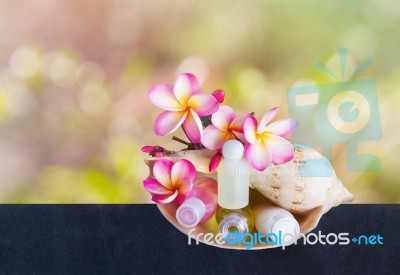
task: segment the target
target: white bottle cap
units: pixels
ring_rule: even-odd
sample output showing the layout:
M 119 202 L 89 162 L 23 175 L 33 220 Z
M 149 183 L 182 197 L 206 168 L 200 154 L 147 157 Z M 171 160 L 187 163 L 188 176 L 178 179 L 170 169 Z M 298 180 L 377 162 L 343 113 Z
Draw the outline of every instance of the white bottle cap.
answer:
M 191 228 L 196 226 L 204 216 L 206 211 L 206 206 L 200 199 L 193 197 L 184 201 L 184 203 L 177 209 L 176 213 L 176 217 L 180 225 L 187 228 Z
M 244 150 L 243 144 L 240 141 L 236 140 L 230 140 L 226 142 L 225 142 L 222 148 L 222 153 L 225 159 L 238 160 L 243 158 Z
M 277 215 L 271 220 L 270 224 L 269 231 L 276 234 L 282 233 L 282 236 L 285 236 L 286 234 L 290 234 L 294 237 L 294 241 L 297 237 L 300 232 L 300 228 L 298 223 L 294 217 L 293 216 L 283 215 Z
M 278 235 L 280 231 L 284 239 L 286 234 L 289 234 L 293 236 L 292 243 L 296 240 L 298 235 L 300 232 L 300 227 L 297 221 L 292 214 L 288 211 L 279 207 L 274 206 L 270 205 L 257 205 L 254 209 L 255 217 L 255 221 L 256 229 L 262 233 L 266 235 L 272 233 Z

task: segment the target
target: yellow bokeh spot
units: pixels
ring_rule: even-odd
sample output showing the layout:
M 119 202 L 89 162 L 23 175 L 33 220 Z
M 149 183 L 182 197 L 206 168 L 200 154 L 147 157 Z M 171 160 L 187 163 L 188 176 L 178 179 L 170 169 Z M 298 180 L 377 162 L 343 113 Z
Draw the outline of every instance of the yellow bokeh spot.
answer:
M 7 104 L 8 106 L 8 100 L 5 94 L 0 90 L 0 118 L 4 118 L 6 117 L 8 113 L 8 109 Z

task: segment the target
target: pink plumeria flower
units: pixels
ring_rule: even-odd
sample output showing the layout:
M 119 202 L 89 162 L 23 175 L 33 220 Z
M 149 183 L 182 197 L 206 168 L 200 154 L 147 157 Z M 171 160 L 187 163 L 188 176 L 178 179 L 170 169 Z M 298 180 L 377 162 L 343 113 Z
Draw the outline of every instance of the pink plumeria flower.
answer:
M 213 95 L 216 99 L 218 103 L 223 103 L 225 96 L 225 92 L 223 90 L 217 89 L 219 90 L 215 90 L 212 94 L 212 97 Z
M 219 106 L 215 97 L 211 95 L 201 93 L 198 81 L 194 75 L 189 73 L 183 73 L 178 76 L 175 82 L 174 86 L 167 84 L 160 84 L 153 87 L 149 92 L 149 97 L 152 103 L 164 110 L 155 120 L 154 129 L 156 135 L 163 136 L 171 133 L 175 131 L 181 126 L 191 142 L 196 143 L 200 142 L 203 130 L 202 124 L 199 116 L 207 116 L 212 114 L 218 110 Z
M 174 163 L 169 160 L 157 160 L 153 167 L 153 172 L 154 178 L 148 178 L 143 181 L 145 189 L 151 193 L 153 202 L 164 204 L 172 202 L 176 199 L 179 205 L 183 202 L 191 191 L 193 186 L 193 182 L 196 176 L 196 171 L 194 165 L 188 160 L 183 159 Z
M 151 154 L 162 153 L 166 152 L 167 150 L 164 148 L 160 146 L 156 145 L 157 146 L 143 146 L 141 149 L 142 152 Z
M 152 146 L 148 145 L 150 146 L 143 146 L 141 149 L 141 151 L 147 153 L 151 153 L 157 150 L 158 149 L 157 146 Z
M 298 121 L 289 119 L 280 120 L 269 124 L 276 115 L 280 108 L 276 107 L 268 111 L 261 119 L 260 124 L 253 116 L 247 119 L 244 124 L 244 133 L 247 143 L 245 147 L 245 157 L 254 168 L 260 171 L 265 170 L 271 163 L 278 164 L 283 164 L 293 159 L 294 155 L 293 145 L 282 137 L 289 135 L 298 125 Z
M 210 172 L 214 172 L 218 167 L 222 159 L 222 154 L 221 150 L 218 150 L 216 154 L 211 157 L 209 165 L 209 170 Z
M 211 117 L 211 121 L 212 125 L 207 126 L 204 131 L 201 142 L 205 147 L 211 150 L 217 150 L 221 148 L 226 141 L 237 138 L 243 142 L 245 142 L 243 131 L 243 127 L 245 122 L 252 114 L 243 114 L 236 117 L 234 112 L 232 108 L 228 106 L 220 106 L 217 112 L 214 113 Z
M 154 146 L 143 146 L 141 149 L 142 152 L 147 153 L 152 156 L 159 157 L 163 157 L 165 154 L 172 153 L 172 151 L 170 151 L 160 146 L 156 145 Z

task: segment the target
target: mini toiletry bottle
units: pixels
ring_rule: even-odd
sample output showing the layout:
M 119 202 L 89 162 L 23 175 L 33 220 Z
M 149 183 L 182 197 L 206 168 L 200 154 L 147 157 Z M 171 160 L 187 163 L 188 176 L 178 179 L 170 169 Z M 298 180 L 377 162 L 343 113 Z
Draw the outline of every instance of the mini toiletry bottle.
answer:
M 254 221 L 249 203 L 249 167 L 247 161 L 243 159 L 244 149 L 242 143 L 236 140 L 229 140 L 224 145 L 222 149 L 223 159 L 219 165 L 217 172 L 218 172 L 218 207 L 216 215 L 216 219 L 219 226 L 219 232 L 225 234 L 237 231 L 242 234 L 253 231 Z
M 200 178 L 195 181 L 195 185 L 190 193 L 186 199 L 182 204 L 176 211 L 176 217 L 180 225 L 187 228 L 192 228 L 196 226 L 209 220 L 213 216 L 216 211 L 217 207 L 217 184 L 215 180 L 210 178 Z
M 300 228 L 298 222 L 290 212 L 277 206 L 261 204 L 253 208 L 254 213 L 256 229 L 263 234 L 266 235 L 273 232 L 276 236 L 280 235 L 283 239 L 286 234 L 291 234 L 289 235 L 294 236 L 290 239 L 294 242 L 300 232 Z

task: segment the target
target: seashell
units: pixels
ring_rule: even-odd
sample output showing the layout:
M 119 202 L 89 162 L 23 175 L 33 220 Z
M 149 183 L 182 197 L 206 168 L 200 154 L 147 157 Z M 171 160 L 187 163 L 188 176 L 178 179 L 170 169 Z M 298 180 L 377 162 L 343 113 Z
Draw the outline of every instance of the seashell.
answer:
M 306 234 L 316 227 L 323 214 L 333 207 L 342 203 L 351 202 L 353 198 L 352 194 L 347 190 L 335 173 L 329 161 L 317 151 L 304 145 L 294 143 L 295 154 L 293 160 L 284 164 L 278 165 L 271 165 L 265 170 L 261 172 L 254 169 L 250 169 L 250 187 L 254 189 L 250 191 L 250 204 L 254 206 L 260 203 L 275 204 L 291 212 L 299 223 L 301 233 Z M 185 150 L 166 155 L 163 157 L 149 157 L 145 159 L 145 163 L 149 166 L 151 172 L 155 161 L 159 159 L 168 159 L 174 161 L 182 159 L 187 159 L 193 163 L 198 173 L 198 177 L 206 176 L 217 179 L 217 173 L 210 173 L 208 168 L 211 157 L 215 154 L 215 151 L 204 149 L 199 150 Z M 175 212 L 178 206 L 173 203 L 163 205 L 159 204 L 157 206 L 165 217 L 180 231 L 188 235 L 188 229 L 180 226 L 175 217 Z M 197 232 L 204 233 L 216 231 L 216 223 L 210 222 L 196 227 Z M 245 246 L 239 246 L 219 245 L 215 243 L 210 245 L 232 249 L 245 249 Z M 275 246 L 263 245 L 258 244 L 251 249 L 262 249 L 274 247 Z M 201 242 L 204 242 L 203 238 L 199 238 Z
M 343 203 L 351 202 L 354 196 L 349 192 L 336 175 L 329 161 L 316 150 L 300 144 L 294 144 L 295 153 L 293 160 L 281 165 L 270 165 L 266 170 L 261 172 L 254 169 L 250 172 L 250 181 L 251 187 L 256 189 L 267 198 L 277 205 L 293 213 L 302 213 L 318 207 L 322 206 L 321 210 L 324 214 L 330 209 Z
M 316 207 L 322 206 L 324 214 L 331 208 L 343 203 L 351 202 L 353 198 L 352 194 L 347 190 L 335 173 L 329 161 L 317 151 L 302 144 L 294 143 L 295 154 L 293 160 L 284 164 L 277 165 L 271 164 L 265 171 L 258 171 L 254 169 L 250 169 L 250 183 L 251 187 L 257 190 L 268 199 L 279 206 L 288 210 L 294 213 L 300 213 L 308 211 Z M 168 159 L 175 161 L 182 159 L 187 159 L 193 163 L 197 171 L 215 179 L 217 177 L 216 173 L 210 173 L 208 169 L 210 159 L 215 153 L 215 151 L 204 149 L 200 150 L 186 150 L 167 155 L 161 158 L 153 157 L 146 158 L 145 162 L 151 167 L 152 161 L 159 159 Z

